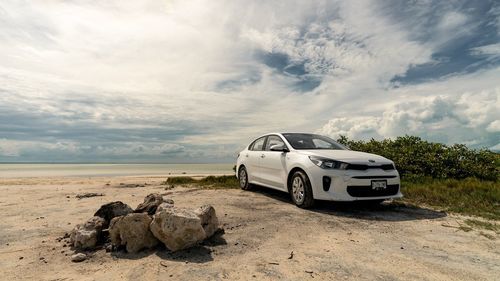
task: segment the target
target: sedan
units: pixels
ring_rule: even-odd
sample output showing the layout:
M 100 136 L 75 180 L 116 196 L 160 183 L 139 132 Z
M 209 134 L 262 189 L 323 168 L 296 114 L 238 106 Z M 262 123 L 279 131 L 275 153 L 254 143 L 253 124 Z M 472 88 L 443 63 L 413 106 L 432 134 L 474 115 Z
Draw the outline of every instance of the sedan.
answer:
M 329 138 L 321 135 L 304 133 L 271 133 L 259 137 L 253 141 L 242 151 L 238 155 L 236 167 L 236 175 L 243 190 L 250 190 L 255 184 L 290 193 L 294 203 L 298 206 L 304 208 L 311 207 L 316 199 L 320 200 L 341 201 L 352 201 L 363 200 L 375 203 L 379 203 L 387 199 L 403 197 L 400 191 L 400 178 L 393 161 L 378 155 L 351 150 Z

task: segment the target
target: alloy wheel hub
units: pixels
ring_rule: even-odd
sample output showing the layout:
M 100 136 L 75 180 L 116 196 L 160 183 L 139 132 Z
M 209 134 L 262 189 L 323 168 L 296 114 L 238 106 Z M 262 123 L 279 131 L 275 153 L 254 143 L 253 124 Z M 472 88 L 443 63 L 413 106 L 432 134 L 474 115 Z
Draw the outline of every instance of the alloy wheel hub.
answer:
M 299 177 L 295 177 L 292 184 L 292 190 L 293 196 L 296 202 L 298 203 L 302 203 L 304 199 L 304 184 L 301 178 Z

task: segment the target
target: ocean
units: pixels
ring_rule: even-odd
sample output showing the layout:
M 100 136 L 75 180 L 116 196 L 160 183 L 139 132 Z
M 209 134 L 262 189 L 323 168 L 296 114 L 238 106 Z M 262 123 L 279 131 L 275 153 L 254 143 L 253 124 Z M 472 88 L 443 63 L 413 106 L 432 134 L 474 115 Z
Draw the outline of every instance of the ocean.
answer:
M 37 177 L 87 177 L 110 176 L 156 175 L 168 176 L 169 175 L 187 175 L 208 174 L 215 175 L 234 174 L 232 169 L 235 164 L 0 164 L 0 178 Z

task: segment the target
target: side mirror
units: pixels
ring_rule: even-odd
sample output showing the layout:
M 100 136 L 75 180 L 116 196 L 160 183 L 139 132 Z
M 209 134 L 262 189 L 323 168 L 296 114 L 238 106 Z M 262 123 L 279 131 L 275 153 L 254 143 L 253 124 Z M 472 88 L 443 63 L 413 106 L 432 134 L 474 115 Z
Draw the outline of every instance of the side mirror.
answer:
M 278 151 L 285 152 L 289 152 L 289 150 L 285 145 L 281 145 L 277 144 L 276 145 L 272 145 L 270 148 L 271 151 Z

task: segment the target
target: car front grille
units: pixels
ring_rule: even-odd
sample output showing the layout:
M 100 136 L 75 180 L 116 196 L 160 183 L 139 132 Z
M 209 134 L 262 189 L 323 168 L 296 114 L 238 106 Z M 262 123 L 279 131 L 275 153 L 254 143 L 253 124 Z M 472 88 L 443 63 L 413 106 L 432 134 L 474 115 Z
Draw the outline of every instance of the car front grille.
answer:
M 378 176 L 352 176 L 352 178 L 357 179 L 381 179 L 394 178 L 398 177 L 395 175 L 382 175 Z
M 395 184 L 391 185 L 387 185 L 387 188 L 382 190 L 375 190 L 370 186 L 347 186 L 347 191 L 350 196 L 355 197 L 368 197 L 389 196 L 395 195 L 398 193 L 399 189 L 399 184 Z
M 394 170 L 395 168 L 393 164 L 389 164 L 375 165 L 357 164 L 348 164 L 346 169 L 349 170 L 362 170 L 375 169 L 390 170 Z

